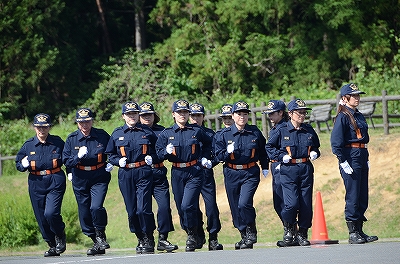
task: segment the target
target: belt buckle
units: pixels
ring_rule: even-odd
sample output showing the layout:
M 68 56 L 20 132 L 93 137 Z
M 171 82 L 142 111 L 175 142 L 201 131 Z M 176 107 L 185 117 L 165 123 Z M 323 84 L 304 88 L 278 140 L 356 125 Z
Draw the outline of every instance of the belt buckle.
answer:
M 236 165 L 236 168 L 239 169 L 243 169 L 244 166 L 242 165 Z
M 130 163 L 126 165 L 128 165 L 128 168 L 135 168 L 135 164 L 134 163 Z
M 294 161 L 297 163 L 302 163 L 302 158 L 298 158 Z
M 367 148 L 367 145 L 369 144 L 365 143 L 364 146 L 364 148 Z
M 87 171 L 91 171 L 91 166 L 84 166 L 84 170 Z
M 43 170 L 38 173 L 42 176 L 47 175 L 47 174 L 46 170 Z
M 180 163 L 179 166 L 181 168 L 186 168 L 187 166 L 187 164 L 185 163 Z

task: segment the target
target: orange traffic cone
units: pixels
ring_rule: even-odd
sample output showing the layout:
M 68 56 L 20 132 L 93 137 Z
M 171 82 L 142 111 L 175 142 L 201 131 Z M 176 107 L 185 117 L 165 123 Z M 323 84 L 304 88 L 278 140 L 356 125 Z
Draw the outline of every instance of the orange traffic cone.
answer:
M 311 244 L 338 244 L 338 240 L 330 240 L 328 236 L 328 233 L 325 220 L 324 211 L 322 202 L 321 193 L 317 190 L 316 196 L 316 200 L 315 204 L 313 220 L 312 229 L 312 237 L 310 241 Z

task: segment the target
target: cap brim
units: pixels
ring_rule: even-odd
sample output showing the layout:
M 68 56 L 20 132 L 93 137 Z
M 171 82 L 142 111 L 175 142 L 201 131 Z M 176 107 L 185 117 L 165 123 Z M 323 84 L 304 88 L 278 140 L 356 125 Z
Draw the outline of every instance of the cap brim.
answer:
M 33 126 L 38 127 L 48 127 L 52 125 L 50 124 L 33 124 Z
M 93 120 L 93 118 L 91 117 L 87 118 L 80 118 L 76 119 L 76 122 L 80 122 Z

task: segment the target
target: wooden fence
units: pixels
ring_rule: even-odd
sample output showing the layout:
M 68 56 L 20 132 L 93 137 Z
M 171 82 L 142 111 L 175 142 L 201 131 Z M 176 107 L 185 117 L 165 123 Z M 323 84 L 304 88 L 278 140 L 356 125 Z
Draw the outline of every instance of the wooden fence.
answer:
M 370 116 L 371 123 L 373 119 L 382 119 L 382 123 L 376 124 L 372 123 L 374 127 L 384 127 L 384 134 L 389 135 L 389 127 L 399 127 L 400 123 L 396 123 L 390 122 L 390 118 L 395 118 L 400 119 L 400 109 L 397 109 L 399 113 L 388 113 L 388 101 L 396 101 L 400 102 L 400 95 L 392 95 L 394 96 L 387 95 L 387 93 L 384 89 L 382 92 L 382 96 L 364 97 L 361 98 L 361 102 L 374 102 L 381 105 L 382 113 L 376 114 L 375 113 Z M 268 133 L 271 128 L 271 124 L 267 116 L 267 115 L 261 113 L 267 109 L 266 102 L 262 102 L 257 108 L 254 103 L 250 104 L 251 111 L 250 116 L 251 124 L 257 124 L 261 119 L 261 131 L 266 138 L 268 137 Z M 212 114 L 210 110 L 206 112 L 205 121 L 206 126 L 215 130 L 220 130 L 222 121 L 219 118 L 219 110 L 215 110 Z M 340 98 L 339 94 L 335 99 L 315 100 L 305 100 L 306 104 L 311 108 L 315 106 L 329 104 L 333 106 L 333 109 L 337 109 Z M 16 156 L 12 156 L 2 157 L 0 153 L 0 177 L 2 174 L 2 164 L 3 160 L 14 160 Z M 317 125 L 317 131 L 321 131 L 318 123 Z M 296 98 L 291 98 L 292 100 Z

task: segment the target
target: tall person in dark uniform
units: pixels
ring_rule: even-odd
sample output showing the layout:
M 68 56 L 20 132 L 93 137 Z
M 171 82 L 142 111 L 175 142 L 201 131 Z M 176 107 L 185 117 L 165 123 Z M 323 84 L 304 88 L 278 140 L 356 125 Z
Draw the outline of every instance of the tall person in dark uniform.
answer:
M 128 220 L 130 231 L 135 234 L 139 242 L 135 252 L 142 254 L 154 253 L 154 236 L 155 224 L 154 215 L 152 211 L 152 195 L 153 173 L 151 165 L 153 164 L 153 158 L 156 159 L 155 146 L 157 137 L 153 131 L 147 126 L 139 123 L 139 107 L 137 103 L 133 102 L 128 102 L 122 105 L 122 117 L 125 121 L 124 125 L 116 128 L 113 132 L 106 148 L 106 152 L 109 156 L 109 162 L 115 166 L 119 166 L 118 175 L 118 180 L 121 193 L 123 197 L 128 215 Z
M 368 207 L 368 188 L 369 166 L 369 153 L 367 147 L 369 141 L 368 126 L 364 116 L 357 110 L 360 100 L 360 94 L 366 94 L 359 90 L 355 84 L 352 83 L 342 86 L 340 92 L 341 99 L 331 136 L 331 143 L 332 151 L 338 158 L 340 173 L 344 183 L 346 192 L 345 197 L 345 209 L 344 213 L 349 232 L 349 244 L 361 244 L 378 240 L 378 236 L 369 236 L 363 232 L 363 223 L 367 220 L 365 213 Z
M 103 204 L 108 190 L 108 186 L 111 179 L 112 164 L 107 163 L 107 155 L 104 153 L 110 137 L 108 133 L 102 129 L 93 127 L 93 112 L 88 108 L 80 108 L 76 113 L 76 121 L 78 129 L 70 134 L 66 140 L 63 152 L 63 162 L 70 171 L 67 178 L 71 181 L 78 206 L 80 224 L 83 233 L 92 239 L 93 243 L 93 247 L 87 250 L 87 255 L 105 254 L 105 249 L 111 248 L 106 239 L 105 230 L 108 222 L 106 209 Z
M 17 154 L 16 159 L 16 166 L 17 170 L 23 172 L 29 170 L 28 183 L 28 187 L 31 204 L 43 238 L 48 244 L 50 248 L 44 253 L 44 257 L 58 256 L 66 250 L 66 243 L 65 226 L 61 214 L 61 207 L 66 187 L 65 172 L 61 169 L 62 163 L 62 153 L 64 146 L 64 141 L 58 136 L 48 134 L 51 127 L 51 120 L 49 115 L 41 113 L 35 116 L 33 124 L 36 134 L 36 136 L 29 139 L 25 142 Z
M 158 159 L 156 155 L 153 160 L 152 171 L 153 169 L 153 180 L 152 193 L 158 205 L 157 218 L 158 227 L 157 227 L 159 234 L 158 239 L 157 250 L 171 252 L 178 249 L 178 246 L 173 244 L 168 241 L 168 233 L 175 230 L 174 229 L 170 204 L 170 198 L 169 183 L 167 177 L 167 169 L 164 165 L 163 160 Z M 154 133 L 158 136 L 165 128 L 157 123 L 161 120 L 160 119 L 152 104 L 148 102 L 145 102 L 139 105 L 140 111 L 139 115 L 140 117 L 140 124 L 146 125 L 152 129 Z
M 209 250 L 223 250 L 223 245 L 218 242 L 218 233 L 221 229 L 221 224 L 219 216 L 219 211 L 216 200 L 216 185 L 214 177 L 214 173 L 213 168 L 205 168 L 204 173 L 205 176 L 201 191 L 202 196 L 204 201 L 207 219 L 207 230 L 209 234 L 209 244 L 208 246 Z M 190 123 L 195 124 L 201 127 L 206 133 L 209 137 L 214 138 L 215 133 L 212 129 L 205 127 L 203 123 L 205 114 L 204 110 L 204 106 L 198 103 L 190 104 Z M 199 209 L 199 218 L 198 233 L 201 240 L 205 241 L 205 233 L 203 227 L 202 213 Z M 213 153 L 211 154 L 212 160 L 212 167 L 213 167 L 219 163 L 215 158 Z
M 305 246 L 310 245 L 308 238 L 308 230 L 312 224 L 312 196 L 314 180 L 314 168 L 311 161 L 316 159 L 321 155 L 319 150 L 320 144 L 318 136 L 311 125 L 303 123 L 309 109 L 303 100 L 299 99 L 295 99 L 288 103 L 288 108 L 290 120 L 278 128 L 270 137 L 266 146 L 269 156 L 280 161 L 280 176 L 284 202 L 284 207 L 281 213 L 284 228 L 283 243 L 278 242 L 277 246 L 289 246 L 298 245 Z M 298 230 L 297 232 L 296 223 L 298 224 Z
M 257 163 L 259 161 L 261 166 L 263 175 L 267 177 L 269 162 L 265 149 L 266 140 L 257 126 L 247 124 L 250 110 L 248 104 L 242 101 L 238 101 L 233 105 L 232 112 L 232 116 L 235 124 L 222 130 L 215 142 L 215 154 L 219 161 L 225 162 L 223 171 L 224 173 L 225 187 L 232 215 L 234 227 L 238 229 L 241 235 L 241 240 L 235 244 L 235 249 L 249 249 L 253 248 L 253 244 L 257 242 L 256 213 L 253 203 L 254 195 L 258 187 L 260 180 L 260 168 Z
M 193 251 L 202 248 L 203 243 L 198 236 L 198 221 L 199 197 L 204 178 L 204 167 L 211 168 L 212 139 L 199 126 L 188 124 L 189 114 L 190 113 L 189 104 L 186 100 L 178 100 L 173 103 L 172 108 L 172 114 L 175 124 L 161 132 L 157 141 L 156 148 L 159 159 L 172 161 L 171 177 L 171 181 L 174 198 L 179 215 L 181 227 L 187 232 L 186 251 Z

